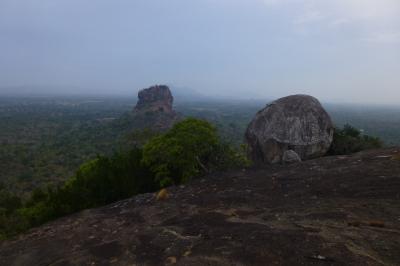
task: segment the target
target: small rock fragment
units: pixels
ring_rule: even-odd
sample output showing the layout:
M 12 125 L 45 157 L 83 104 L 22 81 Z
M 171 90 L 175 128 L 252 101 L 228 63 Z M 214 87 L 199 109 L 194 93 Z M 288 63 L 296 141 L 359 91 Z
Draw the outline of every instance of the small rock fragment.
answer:
M 285 164 L 290 164 L 298 162 L 301 162 L 301 159 L 299 155 L 293 150 L 288 150 L 286 151 L 285 151 L 282 158 L 282 162 Z
M 170 258 L 169 256 L 166 260 L 166 264 L 168 265 L 175 264 L 177 263 L 177 258 L 172 256 Z

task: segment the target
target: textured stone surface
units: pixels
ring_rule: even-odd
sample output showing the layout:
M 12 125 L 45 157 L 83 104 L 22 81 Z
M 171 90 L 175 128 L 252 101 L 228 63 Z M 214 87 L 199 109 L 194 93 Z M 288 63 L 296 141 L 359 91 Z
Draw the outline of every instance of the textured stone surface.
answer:
M 170 90 L 167 86 L 163 85 L 158 85 L 139 91 L 138 96 L 138 101 L 134 109 L 133 116 L 133 124 L 135 129 L 140 129 L 149 128 L 155 131 L 164 131 L 168 129 L 181 118 L 179 114 L 174 111 L 173 106 L 173 98 L 172 94 Z
M 158 201 L 155 194 L 144 194 L 103 207 L 84 211 L 46 224 L 12 240 L 0 242 L 0 266 L 27 265 L 166 265 L 174 263 L 185 266 L 194 265 L 322 265 L 400 265 L 400 149 L 396 148 L 359 153 L 351 156 L 325 157 L 285 166 L 274 165 L 259 169 L 221 173 L 195 180 L 186 186 L 168 188 L 169 197 Z
M 174 112 L 172 108 L 173 104 L 173 97 L 171 92 L 168 86 L 162 85 L 158 85 L 145 89 L 138 92 L 138 101 L 134 111 L 150 111 L 154 112 L 157 111 L 169 113 L 170 112 Z
M 276 100 L 258 112 L 248 127 L 245 136 L 249 149 L 249 154 L 252 160 L 257 163 L 280 163 L 286 150 L 293 150 L 299 155 L 302 160 L 323 156 L 328 150 L 332 142 L 334 129 L 331 119 L 327 113 L 316 98 L 305 95 L 293 95 Z
M 299 162 L 301 162 L 301 158 L 300 157 L 295 151 L 291 150 L 288 150 L 284 152 L 283 157 L 282 159 L 283 163 L 288 164 Z

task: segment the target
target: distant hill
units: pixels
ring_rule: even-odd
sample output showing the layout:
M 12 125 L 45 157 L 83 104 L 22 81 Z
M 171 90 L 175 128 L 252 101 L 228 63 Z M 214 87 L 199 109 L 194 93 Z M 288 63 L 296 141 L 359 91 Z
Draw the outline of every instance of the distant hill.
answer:
M 134 129 L 137 130 L 148 128 L 152 130 L 158 131 L 162 131 L 170 128 L 173 124 L 179 120 L 179 116 L 173 108 L 173 104 L 174 98 L 168 86 L 164 85 L 157 85 L 138 91 L 138 100 L 136 105 L 133 111 L 132 118 L 132 122 L 134 125 Z

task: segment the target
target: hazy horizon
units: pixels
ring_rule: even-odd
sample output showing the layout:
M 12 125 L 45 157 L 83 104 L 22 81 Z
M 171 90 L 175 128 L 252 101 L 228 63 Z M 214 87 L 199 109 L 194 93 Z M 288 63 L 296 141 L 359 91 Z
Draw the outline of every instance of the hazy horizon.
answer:
M 325 102 L 345 102 L 387 104 L 400 104 L 400 0 L 335 0 L 329 1 L 307 0 L 172 0 L 168 1 L 154 0 L 98 0 L 92 3 L 76 0 L 2 0 L 0 4 L 0 95 L 10 94 L 95 95 L 136 95 L 137 91 L 155 84 L 167 84 L 173 89 L 203 97 L 234 99 L 274 99 L 292 94 L 310 94 Z

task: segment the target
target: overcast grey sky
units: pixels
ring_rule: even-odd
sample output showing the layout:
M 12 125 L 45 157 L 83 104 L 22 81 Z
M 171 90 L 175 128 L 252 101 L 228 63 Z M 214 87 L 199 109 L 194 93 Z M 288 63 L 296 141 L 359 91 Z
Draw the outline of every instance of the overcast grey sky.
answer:
M 102 93 L 134 93 L 139 89 L 155 84 L 165 83 L 172 86 L 190 88 L 207 95 L 252 98 L 268 97 L 273 98 L 295 93 L 311 94 L 323 100 L 392 103 L 400 103 L 400 0 L 0 0 L 0 88 L 25 86 L 37 89 L 41 86 L 63 92 Z

